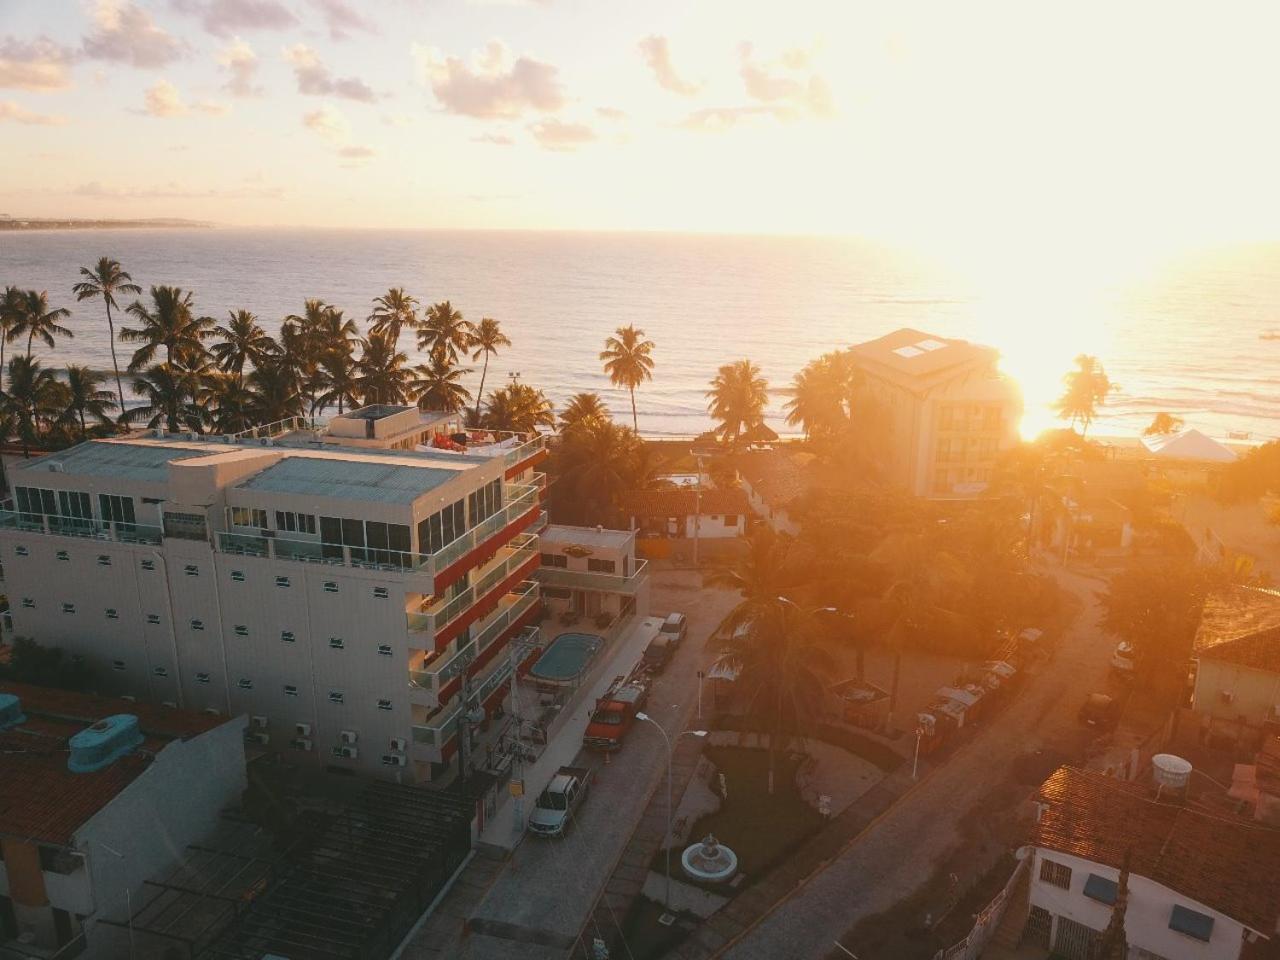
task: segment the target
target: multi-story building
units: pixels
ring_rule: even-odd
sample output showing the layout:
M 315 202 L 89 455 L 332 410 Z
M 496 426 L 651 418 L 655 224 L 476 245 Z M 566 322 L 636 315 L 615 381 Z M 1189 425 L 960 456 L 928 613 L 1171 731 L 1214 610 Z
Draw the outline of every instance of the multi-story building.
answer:
M 594 620 L 600 630 L 633 614 L 643 617 L 648 614 L 649 584 L 647 561 L 636 557 L 636 531 L 550 524 L 546 526 L 540 537 L 541 565 L 537 574 L 544 602 L 553 615 L 558 615 L 565 624 L 584 618 Z
M 542 439 L 463 433 L 452 419 L 410 408 L 377 406 L 334 418 L 323 431 L 294 422 L 229 437 L 155 433 L 91 441 L 10 469 L 13 501 L 0 515 L 0 550 L 15 632 L 82 657 L 114 692 L 191 709 L 250 717 L 248 741 L 266 749 L 297 752 L 339 769 L 394 774 L 416 782 L 441 774 L 458 747 L 459 719 L 468 732 L 502 703 L 512 668 L 508 644 L 540 615 L 536 526 L 540 521 Z
M 949 339 L 906 328 L 849 348 L 888 418 L 885 434 L 889 447 L 882 463 L 890 479 L 917 496 L 961 497 L 979 494 L 991 480 L 998 454 L 1016 444 L 1022 412 L 1021 394 L 1014 382 L 1000 373 L 996 349 L 956 339 Z

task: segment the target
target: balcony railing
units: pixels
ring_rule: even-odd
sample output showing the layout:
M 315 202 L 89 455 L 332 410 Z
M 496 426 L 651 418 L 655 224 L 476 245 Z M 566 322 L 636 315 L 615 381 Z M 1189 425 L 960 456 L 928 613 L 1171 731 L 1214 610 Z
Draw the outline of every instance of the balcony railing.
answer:
M 518 620 L 540 597 L 540 586 L 534 581 L 523 581 L 502 599 L 497 613 L 474 637 L 450 656 L 437 658 L 420 671 L 410 671 L 410 683 L 412 687 L 438 693 L 441 688 L 461 673 L 466 666 L 485 653 L 510 625 Z
M 406 614 L 407 628 L 414 632 L 438 632 L 454 620 L 481 598 L 537 554 L 532 546 L 523 544 L 512 549 L 481 576 L 477 582 L 447 602 L 422 612 Z M 532 544 L 532 537 L 527 541 Z
M 512 485 L 506 486 L 507 502 L 503 508 L 431 555 L 423 558 L 423 564 L 430 564 L 432 572 L 439 572 L 506 527 L 537 507 L 539 503 L 538 489 L 533 485 Z
M 636 564 L 630 576 L 591 571 L 580 571 L 546 566 L 540 567 L 536 574 L 540 582 L 549 587 L 595 590 L 614 593 L 634 594 L 648 577 L 647 562 L 643 560 Z
M 59 515 L 26 513 L 3 508 L 0 512 L 0 529 L 7 528 L 42 534 L 109 541 L 156 545 L 163 541 L 163 530 L 160 526 L 146 524 L 106 521 Z
M 412 726 L 412 736 L 414 743 L 441 748 L 454 736 L 463 707 L 462 701 L 459 697 L 457 702 L 440 717 L 428 724 Z M 513 667 L 510 659 L 504 659 L 475 687 L 471 691 L 472 700 L 481 703 L 502 684 L 510 679 Z

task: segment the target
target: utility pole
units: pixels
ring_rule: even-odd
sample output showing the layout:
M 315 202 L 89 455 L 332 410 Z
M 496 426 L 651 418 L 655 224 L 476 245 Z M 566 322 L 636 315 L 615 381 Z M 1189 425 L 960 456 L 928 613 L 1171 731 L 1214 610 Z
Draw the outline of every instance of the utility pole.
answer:
M 512 755 L 513 834 L 518 836 L 524 830 L 524 798 L 523 779 L 524 747 L 521 735 L 522 720 L 519 714 L 517 671 L 519 665 L 528 653 L 540 645 L 540 628 L 528 628 L 508 644 L 508 654 L 511 666 L 510 681 L 510 700 L 515 732 L 515 749 Z
M 471 751 L 470 738 L 471 682 L 470 669 L 475 656 L 469 655 L 463 658 L 461 686 L 461 708 L 458 721 L 459 754 L 459 779 L 464 785 L 469 777 L 471 765 Z

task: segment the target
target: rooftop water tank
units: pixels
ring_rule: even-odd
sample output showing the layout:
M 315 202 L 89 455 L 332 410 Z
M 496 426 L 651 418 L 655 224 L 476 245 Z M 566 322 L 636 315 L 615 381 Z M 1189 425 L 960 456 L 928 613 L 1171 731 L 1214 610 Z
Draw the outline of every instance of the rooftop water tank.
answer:
M 1182 792 L 1186 790 L 1193 768 L 1190 762 L 1180 757 L 1170 754 L 1156 754 L 1152 758 L 1153 781 L 1162 792 Z
M 135 749 L 143 740 L 137 716 L 127 714 L 117 714 L 101 720 L 71 737 L 69 743 L 72 752 L 67 766 L 72 772 L 81 773 L 92 772 L 103 768 Z
M 5 729 L 23 723 L 26 719 L 22 712 L 20 699 L 16 695 L 4 693 L 0 693 L 0 729 Z

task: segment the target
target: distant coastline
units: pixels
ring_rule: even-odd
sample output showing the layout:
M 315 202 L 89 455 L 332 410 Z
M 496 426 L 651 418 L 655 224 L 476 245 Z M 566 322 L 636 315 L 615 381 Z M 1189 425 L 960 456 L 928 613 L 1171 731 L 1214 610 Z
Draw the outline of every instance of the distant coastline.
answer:
M 211 228 L 215 225 L 211 222 L 174 218 L 134 219 L 45 218 L 26 218 L 0 215 L 0 231 L 49 230 L 81 230 L 139 228 Z

